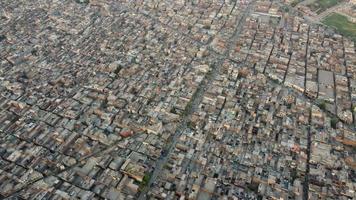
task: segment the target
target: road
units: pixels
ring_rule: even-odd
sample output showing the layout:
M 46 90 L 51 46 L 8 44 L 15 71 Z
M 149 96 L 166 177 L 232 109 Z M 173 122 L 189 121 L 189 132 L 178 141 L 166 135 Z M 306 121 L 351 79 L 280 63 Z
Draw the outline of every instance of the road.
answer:
M 182 118 L 181 123 L 178 127 L 177 130 L 173 136 L 170 143 L 167 144 L 166 148 L 167 153 L 157 160 L 155 168 L 147 185 L 147 187 L 142 190 L 139 196 L 138 200 L 143 200 L 147 199 L 147 192 L 151 189 L 152 184 L 156 182 L 159 176 L 173 151 L 178 141 L 178 139 L 186 129 L 191 116 L 196 109 L 202 101 L 205 92 L 214 78 L 218 74 L 219 70 L 218 69 L 229 55 L 229 53 L 233 48 L 236 40 L 237 40 L 243 29 L 242 29 L 248 15 L 251 11 L 255 2 L 253 0 L 243 12 L 242 17 L 238 22 L 238 24 L 233 35 L 229 40 L 229 45 L 226 51 L 221 55 L 217 64 L 211 66 L 211 72 L 206 75 L 204 79 L 199 86 L 196 92 L 193 96 L 189 104 L 191 105 L 186 109 L 185 114 Z M 209 48 L 210 51 L 213 52 L 213 50 Z

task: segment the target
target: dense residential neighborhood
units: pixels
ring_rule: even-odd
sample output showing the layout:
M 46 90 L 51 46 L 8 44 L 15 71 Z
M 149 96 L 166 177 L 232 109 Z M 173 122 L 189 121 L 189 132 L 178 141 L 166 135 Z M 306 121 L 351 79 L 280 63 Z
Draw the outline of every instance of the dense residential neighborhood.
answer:
M 299 0 L 297 7 L 291 6 L 291 1 L 241 0 L 39 0 L 1 0 L 0 5 L 0 199 L 102 199 L 117 200 L 135 199 L 224 200 L 247 199 L 343 199 L 356 199 L 356 53 L 355 40 L 334 29 L 313 20 L 330 9 L 318 13 Z M 352 15 L 352 9 L 339 6 L 339 10 Z M 350 0 L 347 5 L 355 6 L 355 2 Z

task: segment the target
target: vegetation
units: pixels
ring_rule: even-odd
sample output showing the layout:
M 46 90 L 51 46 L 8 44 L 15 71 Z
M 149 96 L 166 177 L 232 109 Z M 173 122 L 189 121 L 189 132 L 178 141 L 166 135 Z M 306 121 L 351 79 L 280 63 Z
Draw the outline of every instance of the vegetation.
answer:
M 296 168 L 292 168 L 291 173 L 291 178 L 293 183 L 294 181 L 294 180 L 298 178 L 297 168 L 296 170 Z
M 0 35 L 0 42 L 1 42 L 6 39 L 6 36 L 4 35 Z
M 291 4 L 292 7 L 294 7 L 298 4 L 304 0 L 294 0 Z
M 119 74 L 119 73 L 122 68 L 123 67 L 119 66 L 114 70 L 114 74 Z
M 211 25 L 204 25 L 203 28 L 204 29 L 210 30 L 211 29 Z
M 152 176 L 148 173 L 149 174 L 145 174 L 142 181 L 143 184 L 147 185 L 151 177 Z
M 292 105 L 293 104 L 287 104 L 287 108 L 290 109 L 291 109 Z
M 253 182 L 249 184 L 248 183 L 247 188 L 249 190 L 257 193 L 258 191 L 259 184 L 255 182 Z
M 280 81 L 277 79 L 273 79 L 272 77 L 271 81 L 276 84 L 280 84 Z
M 352 110 L 355 114 L 356 112 L 356 105 L 354 105 Z
M 318 103 L 318 107 L 322 110 L 326 110 L 326 102 L 323 100 Z
M 77 3 L 84 4 L 88 4 L 89 2 L 89 0 L 76 0 Z
M 192 130 L 195 130 L 195 124 L 193 122 L 189 121 L 187 123 L 187 127 Z
M 336 129 L 336 126 L 339 121 L 338 118 L 334 117 L 333 117 L 330 122 L 331 127 L 335 129 Z
M 329 8 L 330 8 L 336 5 L 340 2 L 342 2 L 342 0 L 317 0 L 307 6 L 310 8 L 310 9 L 318 14 L 322 13 L 323 12 Z
M 139 187 L 142 192 L 143 188 L 147 187 L 151 178 L 151 173 L 146 173 L 143 178 L 141 183 L 140 183 Z
M 193 108 L 193 104 L 192 100 L 188 102 L 183 112 L 182 113 L 183 116 L 188 116 L 191 111 Z M 193 99 L 195 95 L 193 95 L 192 99 Z
M 340 15 L 342 14 L 333 13 L 325 18 L 323 21 L 323 23 L 329 26 L 336 28 L 342 35 L 350 37 L 355 41 L 356 41 L 356 23 L 353 23 L 348 20 L 346 16 Z
M 174 114 L 178 114 L 178 113 L 175 107 L 173 107 L 170 112 Z
M 289 8 L 286 6 L 282 6 L 281 9 L 283 12 L 289 12 Z
M 172 168 L 167 164 L 166 164 L 162 167 L 165 169 L 170 170 Z

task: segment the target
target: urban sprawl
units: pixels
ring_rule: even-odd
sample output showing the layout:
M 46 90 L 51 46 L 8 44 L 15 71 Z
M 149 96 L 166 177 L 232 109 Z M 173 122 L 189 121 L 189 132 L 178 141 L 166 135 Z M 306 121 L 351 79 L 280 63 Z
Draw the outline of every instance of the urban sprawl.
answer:
M 315 11 L 303 1 L 228 0 L 0 0 L 0 199 L 84 199 L 134 200 L 157 199 L 180 200 L 305 199 L 356 199 L 356 56 L 355 39 L 343 34 L 333 27 L 322 24 L 322 19 L 330 15 L 330 8 Z M 355 1 L 342 1 L 331 15 L 351 8 L 347 18 L 352 19 L 356 6 Z

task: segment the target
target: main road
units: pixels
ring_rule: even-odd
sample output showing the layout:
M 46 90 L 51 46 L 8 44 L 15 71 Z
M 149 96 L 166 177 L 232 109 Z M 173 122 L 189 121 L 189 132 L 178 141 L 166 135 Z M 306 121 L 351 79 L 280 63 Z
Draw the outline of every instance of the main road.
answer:
M 178 127 L 170 142 L 166 145 L 165 149 L 166 153 L 159 158 L 156 162 L 154 170 L 146 187 L 142 189 L 140 194 L 138 200 L 143 200 L 147 199 L 147 194 L 151 188 L 151 187 L 157 180 L 165 165 L 166 164 L 178 141 L 178 139 L 187 128 L 187 124 L 189 121 L 191 116 L 196 109 L 202 101 L 205 92 L 219 71 L 219 67 L 223 64 L 224 60 L 228 58 L 229 53 L 234 46 L 234 41 L 236 41 L 241 33 L 245 22 L 247 17 L 250 13 L 254 5 L 254 1 L 251 1 L 243 12 L 242 17 L 237 23 L 234 33 L 230 38 L 228 44 L 229 44 L 227 49 L 224 53 L 220 55 L 217 63 L 211 66 L 210 71 L 205 77 L 199 86 L 186 108 L 185 113 L 182 117 L 181 123 Z M 241 1 L 235 1 L 235 7 Z M 208 48 L 212 53 L 213 49 Z

